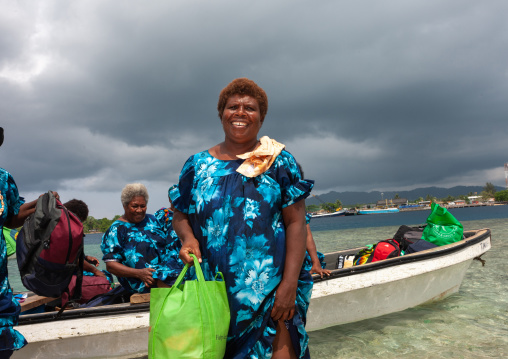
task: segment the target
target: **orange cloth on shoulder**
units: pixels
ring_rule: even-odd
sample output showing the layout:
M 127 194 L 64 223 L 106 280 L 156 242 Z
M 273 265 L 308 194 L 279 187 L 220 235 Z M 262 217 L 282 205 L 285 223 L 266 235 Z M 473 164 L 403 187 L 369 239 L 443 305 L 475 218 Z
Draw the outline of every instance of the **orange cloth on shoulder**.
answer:
M 267 136 L 260 137 L 260 145 L 253 151 L 245 153 L 241 155 L 237 155 L 238 158 L 245 160 L 236 171 L 247 177 L 255 177 L 267 171 L 273 163 L 275 159 L 286 146 L 272 139 Z

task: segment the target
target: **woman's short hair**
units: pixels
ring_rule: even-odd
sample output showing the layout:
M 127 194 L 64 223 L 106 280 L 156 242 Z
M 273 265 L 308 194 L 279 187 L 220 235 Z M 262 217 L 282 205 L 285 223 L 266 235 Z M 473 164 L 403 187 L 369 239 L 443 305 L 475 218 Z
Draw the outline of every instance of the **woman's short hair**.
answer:
M 260 87 L 253 81 L 249 79 L 245 78 L 237 78 L 228 84 L 220 93 L 217 107 L 219 118 L 221 118 L 227 102 L 230 97 L 234 95 L 247 95 L 252 97 L 256 99 L 258 103 L 261 117 L 261 121 L 263 122 L 267 112 L 268 108 L 268 101 L 267 96 L 264 90 Z
M 148 192 L 146 188 L 143 184 L 139 183 L 133 183 L 131 184 L 127 184 L 123 189 L 121 193 L 121 201 L 123 206 L 127 206 L 133 199 L 133 198 L 137 196 L 141 196 L 145 198 L 146 203 L 148 203 L 149 197 Z
M 81 222 L 85 222 L 88 216 L 89 212 L 89 211 L 88 207 L 84 201 L 76 199 L 73 199 L 63 204 L 67 209 L 73 213 L 79 218 Z

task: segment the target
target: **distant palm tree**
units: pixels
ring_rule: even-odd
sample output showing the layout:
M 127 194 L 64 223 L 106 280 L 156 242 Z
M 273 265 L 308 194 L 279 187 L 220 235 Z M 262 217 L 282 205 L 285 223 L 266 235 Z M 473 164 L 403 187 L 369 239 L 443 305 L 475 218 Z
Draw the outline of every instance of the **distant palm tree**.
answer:
M 488 182 L 487 182 L 483 189 L 485 193 L 490 194 L 491 197 L 493 197 L 496 192 L 496 188 L 495 187 L 492 183 Z
M 337 199 L 335 202 L 336 209 L 342 208 L 342 204 L 340 200 Z
M 448 195 L 445 199 L 444 197 L 444 201 L 448 203 L 453 202 L 455 199 L 456 198 L 450 195 Z

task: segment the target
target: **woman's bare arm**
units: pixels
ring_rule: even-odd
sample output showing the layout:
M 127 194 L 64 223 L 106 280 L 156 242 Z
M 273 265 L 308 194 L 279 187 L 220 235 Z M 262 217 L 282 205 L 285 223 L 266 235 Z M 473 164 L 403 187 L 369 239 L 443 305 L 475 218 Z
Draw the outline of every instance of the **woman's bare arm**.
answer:
M 23 225 L 24 222 L 26 218 L 30 215 L 35 212 L 35 211 L 37 200 L 36 200 L 29 202 L 22 205 L 20 207 L 19 213 L 16 215 L 11 216 L 5 223 L 5 226 L 9 228 L 17 228 Z
M 193 260 L 190 256 L 191 253 L 195 255 L 198 259 L 201 264 L 201 260 L 202 261 L 199 247 L 199 243 L 194 234 L 189 221 L 188 215 L 175 209 L 172 223 L 175 231 L 182 242 L 182 246 L 179 257 L 183 262 L 185 264 L 192 264 Z
M 157 282 L 152 276 L 152 274 L 155 270 L 151 268 L 147 268 L 139 269 L 129 267 L 119 262 L 115 261 L 107 261 L 106 264 L 106 270 L 118 277 L 131 278 L 136 278 L 140 280 L 144 283 L 146 287 L 151 287 Z
M 285 320 L 290 319 L 294 316 L 295 308 L 296 292 L 298 285 L 298 279 L 301 270 L 306 248 L 306 238 L 305 201 L 302 200 L 287 207 L 282 210 L 283 219 L 286 230 L 286 258 L 284 266 L 284 272 L 282 280 L 276 292 L 275 300 L 271 315 L 274 320 Z
M 311 258 L 312 263 L 312 267 L 309 274 L 315 274 L 313 273 L 319 274 L 323 279 L 323 275 L 331 275 L 331 270 L 323 269 L 317 255 L 317 250 L 309 224 L 307 224 L 306 227 L 307 233 L 306 248 L 308 253 Z
M 9 228 L 17 228 L 23 225 L 26 218 L 30 215 L 34 213 L 36 209 L 37 199 L 32 201 L 24 204 L 20 206 L 20 209 L 17 215 L 12 216 L 5 222 L 5 226 Z M 53 191 L 53 195 L 59 200 L 59 196 L 57 192 Z

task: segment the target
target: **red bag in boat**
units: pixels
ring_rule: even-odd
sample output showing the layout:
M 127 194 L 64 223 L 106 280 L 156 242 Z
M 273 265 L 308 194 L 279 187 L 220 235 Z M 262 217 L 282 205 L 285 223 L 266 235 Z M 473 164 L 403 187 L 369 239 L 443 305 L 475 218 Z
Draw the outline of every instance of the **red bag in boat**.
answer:
M 81 299 L 76 302 L 82 304 L 87 302 L 94 297 L 100 294 L 103 294 L 107 292 L 111 289 L 111 284 L 106 277 L 99 276 L 83 276 L 82 282 L 81 295 Z M 71 280 L 68 287 L 69 293 L 66 292 L 62 294 L 62 307 L 64 307 L 68 300 L 70 295 L 71 296 L 74 294 L 76 285 L 76 276 L 74 275 Z
M 386 239 L 388 240 L 381 241 L 377 243 L 372 254 L 369 257 L 367 263 L 369 263 L 400 256 L 401 251 L 399 245 L 399 243 L 392 239 Z
M 66 209 L 50 190 L 37 200 L 35 212 L 28 217 L 18 235 L 16 250 L 16 257 L 23 285 L 37 295 L 49 297 L 58 297 L 66 291 L 72 276 L 77 275 L 78 284 L 77 288 L 81 288 L 84 255 L 83 250 L 83 225 L 75 215 Z M 77 299 L 81 296 L 78 289 L 72 299 Z

